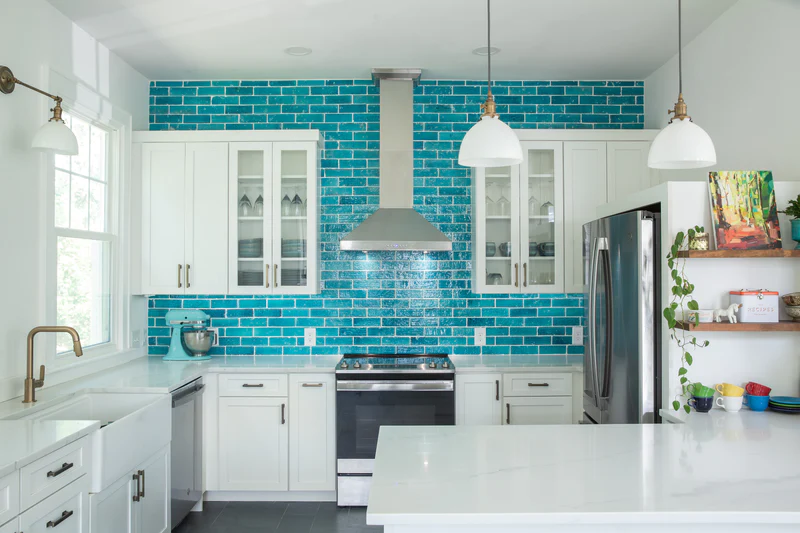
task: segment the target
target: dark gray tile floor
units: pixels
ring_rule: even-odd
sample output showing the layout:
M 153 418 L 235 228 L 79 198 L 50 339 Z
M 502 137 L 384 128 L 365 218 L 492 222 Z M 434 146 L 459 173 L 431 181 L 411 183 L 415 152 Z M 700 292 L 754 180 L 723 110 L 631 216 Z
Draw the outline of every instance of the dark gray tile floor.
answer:
M 177 533 L 244 533 L 267 532 L 294 533 L 381 533 L 384 528 L 366 525 L 366 507 L 340 508 L 333 502 L 205 502 L 203 512 L 193 512 L 172 532 Z

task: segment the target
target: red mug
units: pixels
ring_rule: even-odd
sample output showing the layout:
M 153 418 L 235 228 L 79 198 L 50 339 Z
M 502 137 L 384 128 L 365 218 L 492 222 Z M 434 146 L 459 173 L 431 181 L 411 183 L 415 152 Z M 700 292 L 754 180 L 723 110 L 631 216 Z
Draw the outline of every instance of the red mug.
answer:
M 746 392 L 753 396 L 769 396 L 772 389 L 768 387 L 755 382 L 748 382 L 745 387 Z

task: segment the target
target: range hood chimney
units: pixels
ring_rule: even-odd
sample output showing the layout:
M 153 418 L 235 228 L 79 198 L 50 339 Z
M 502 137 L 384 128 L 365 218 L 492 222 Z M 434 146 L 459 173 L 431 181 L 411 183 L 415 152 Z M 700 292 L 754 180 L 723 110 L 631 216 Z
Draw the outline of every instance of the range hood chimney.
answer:
M 380 165 L 379 174 L 380 198 L 379 209 L 371 215 L 340 241 L 340 249 L 351 251 L 452 251 L 452 242 L 440 231 L 413 209 L 413 87 L 418 81 L 421 73 L 420 69 L 372 69 L 373 80 L 380 85 Z

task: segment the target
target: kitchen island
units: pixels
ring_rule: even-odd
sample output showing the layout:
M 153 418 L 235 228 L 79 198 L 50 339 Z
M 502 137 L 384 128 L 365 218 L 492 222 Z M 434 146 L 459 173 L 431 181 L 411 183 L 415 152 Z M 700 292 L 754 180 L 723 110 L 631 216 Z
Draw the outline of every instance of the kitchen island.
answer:
M 585 533 L 669 532 L 694 533 L 721 526 L 724 532 L 800 532 L 800 418 L 769 412 L 728 413 L 717 409 L 708 414 L 693 413 L 682 423 L 654 425 L 476 426 L 382 427 L 380 434 L 366 523 L 385 526 L 386 533 L 487 532 L 544 532 Z

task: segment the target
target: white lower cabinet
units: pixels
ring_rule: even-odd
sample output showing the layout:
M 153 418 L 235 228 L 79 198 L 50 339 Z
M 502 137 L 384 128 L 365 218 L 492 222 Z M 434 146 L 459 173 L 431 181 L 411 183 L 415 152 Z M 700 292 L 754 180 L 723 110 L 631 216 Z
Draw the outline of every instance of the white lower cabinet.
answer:
M 19 518 L 15 518 L 4 525 L 0 526 L 0 533 L 20 533 L 19 522 Z
M 502 374 L 457 374 L 456 379 L 456 425 L 501 425 L 502 388 L 501 383 Z
M 509 425 L 565 424 L 572 424 L 572 397 L 513 397 L 504 399 L 505 407 L 504 424 Z
M 89 533 L 88 492 L 90 480 L 88 476 L 83 477 L 38 503 L 20 515 L 19 520 L 19 531 L 26 533 L 47 533 L 54 531 L 61 533 Z
M 219 489 L 224 490 L 237 490 L 284 491 L 288 490 L 288 454 L 287 401 L 286 397 L 224 397 L 219 399 Z
M 169 489 L 170 449 L 168 445 L 142 464 L 139 468 L 128 473 L 103 491 L 89 495 L 90 518 L 89 518 L 91 533 L 165 533 L 170 531 L 170 507 Z
M 336 486 L 335 377 L 330 374 L 299 374 L 289 376 L 289 403 L 291 407 L 289 419 L 289 490 L 328 491 L 335 490 Z

